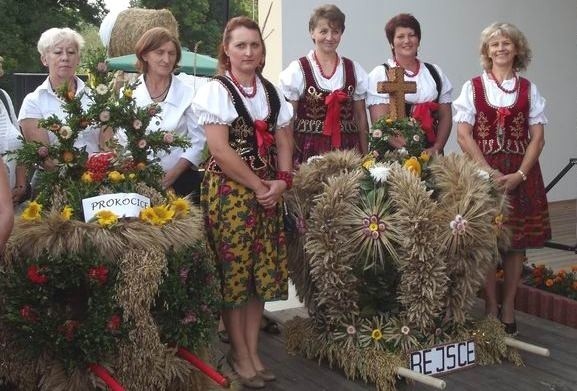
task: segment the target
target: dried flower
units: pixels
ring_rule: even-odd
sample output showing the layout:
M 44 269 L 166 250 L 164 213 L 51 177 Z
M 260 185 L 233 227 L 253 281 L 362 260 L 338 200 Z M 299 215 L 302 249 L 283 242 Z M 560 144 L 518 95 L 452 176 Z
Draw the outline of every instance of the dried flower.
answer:
M 96 88 L 96 93 L 100 95 L 105 95 L 108 91 L 108 87 L 104 84 L 99 84 Z
M 107 210 L 103 210 L 101 211 L 100 211 L 95 214 L 95 218 L 97 219 L 97 223 L 102 227 L 109 227 L 117 223 L 118 219 L 118 217 L 112 212 Z
M 41 285 L 45 284 L 48 280 L 48 277 L 42 274 L 41 275 L 41 270 L 38 265 L 30 265 L 27 269 L 27 278 L 34 284 Z
M 163 141 L 167 144 L 172 144 L 174 140 L 174 135 L 172 133 L 168 132 L 163 135 Z
M 30 221 L 39 221 L 41 218 L 42 205 L 38 203 L 35 201 L 31 201 L 28 205 L 23 212 L 21 216 L 23 220 Z
M 60 137 L 65 140 L 69 139 L 73 134 L 73 133 L 72 129 L 68 126 L 65 125 L 60 128 L 59 133 Z
M 357 331 L 356 332 L 356 328 L 352 325 L 348 325 L 346 329 L 347 334 L 350 335 L 355 335 Z
M 73 214 L 73 208 L 69 206 L 65 206 L 60 213 L 60 217 L 64 220 L 70 220 Z

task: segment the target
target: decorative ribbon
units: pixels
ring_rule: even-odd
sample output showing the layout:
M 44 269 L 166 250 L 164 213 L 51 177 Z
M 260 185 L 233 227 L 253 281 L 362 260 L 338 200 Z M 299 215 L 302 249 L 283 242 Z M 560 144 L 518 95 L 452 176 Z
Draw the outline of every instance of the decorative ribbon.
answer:
M 195 355 L 187 350 L 181 347 L 179 347 L 177 351 L 177 355 L 184 359 L 194 366 L 204 374 L 210 378 L 223 388 L 230 388 L 230 383 L 229 379 L 225 377 L 217 371 L 214 368 L 203 361 Z
M 434 128 L 434 122 L 432 114 L 435 111 L 439 109 L 439 104 L 435 102 L 425 102 L 421 103 L 413 104 L 412 112 L 411 114 L 413 118 L 419 121 L 429 143 L 432 144 L 436 141 L 436 136 Z
M 274 137 L 272 133 L 268 129 L 268 123 L 262 120 L 254 120 L 254 126 L 256 133 L 257 144 L 259 153 L 261 156 L 265 155 L 268 148 L 274 144 Z
M 340 112 L 342 103 L 348 99 L 348 95 L 342 90 L 337 90 L 330 93 L 325 99 L 325 103 L 327 107 L 327 112 L 323 128 L 323 135 L 327 136 L 331 136 L 331 145 L 335 148 L 340 148 L 341 144 L 341 123 Z
M 109 387 L 111 391 L 124 391 L 123 386 L 118 383 L 110 374 L 107 369 L 95 363 L 91 363 L 89 366 L 90 371 L 94 373 L 98 377 L 103 380 L 105 384 Z
M 501 107 L 497 109 L 497 120 L 498 128 L 503 129 L 505 128 L 505 120 L 507 116 L 511 114 L 509 110 L 507 108 Z

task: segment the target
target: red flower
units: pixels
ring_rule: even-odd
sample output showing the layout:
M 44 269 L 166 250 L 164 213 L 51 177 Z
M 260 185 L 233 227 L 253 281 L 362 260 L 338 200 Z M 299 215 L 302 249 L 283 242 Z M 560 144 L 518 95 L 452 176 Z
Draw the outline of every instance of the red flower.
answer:
M 37 321 L 38 317 L 38 316 L 32 308 L 32 307 L 28 305 L 24 305 L 20 310 L 20 313 L 21 317 L 27 321 L 33 322 Z
M 90 268 L 88 272 L 88 274 L 89 278 L 94 280 L 98 282 L 100 285 L 104 285 L 107 281 L 108 277 L 108 271 L 107 267 L 103 265 L 98 265 L 100 266 Z
M 48 277 L 42 274 L 40 274 L 40 268 L 36 265 L 32 265 L 28 267 L 27 272 L 27 277 L 31 282 L 35 284 L 42 285 L 46 283 L 48 281 Z
M 107 322 L 106 329 L 109 331 L 113 332 L 119 330 L 121 323 L 121 319 L 120 315 L 116 314 L 113 314 L 109 319 Z

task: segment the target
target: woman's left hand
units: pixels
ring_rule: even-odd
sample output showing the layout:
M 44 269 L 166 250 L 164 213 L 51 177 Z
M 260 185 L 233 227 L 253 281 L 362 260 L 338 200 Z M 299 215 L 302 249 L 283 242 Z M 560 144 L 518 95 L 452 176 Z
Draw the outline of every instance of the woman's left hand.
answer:
M 283 194 L 287 187 L 286 183 L 281 180 L 265 180 L 261 181 L 268 187 L 268 192 L 258 195 L 257 194 L 257 199 L 260 204 L 265 208 L 271 208 L 275 206 L 277 202 L 281 200 Z

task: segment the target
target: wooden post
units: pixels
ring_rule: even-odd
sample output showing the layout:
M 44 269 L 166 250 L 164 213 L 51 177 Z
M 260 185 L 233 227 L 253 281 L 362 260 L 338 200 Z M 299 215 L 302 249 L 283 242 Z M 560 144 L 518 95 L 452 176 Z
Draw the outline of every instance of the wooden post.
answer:
M 408 82 L 404 81 L 404 69 L 400 67 L 394 67 L 387 69 L 388 81 L 377 82 L 377 93 L 388 93 L 390 98 L 389 103 L 389 118 L 395 120 L 406 117 L 405 106 L 405 93 L 416 93 L 416 82 Z
M 504 341 L 506 345 L 515 348 L 542 356 L 549 357 L 550 353 L 549 349 L 545 348 L 535 345 L 520 341 L 510 337 L 505 337 Z
M 396 371 L 398 375 L 407 378 L 424 384 L 442 390 L 446 388 L 446 383 L 444 380 L 438 379 L 434 377 L 422 374 L 418 372 L 402 367 L 397 367 Z

